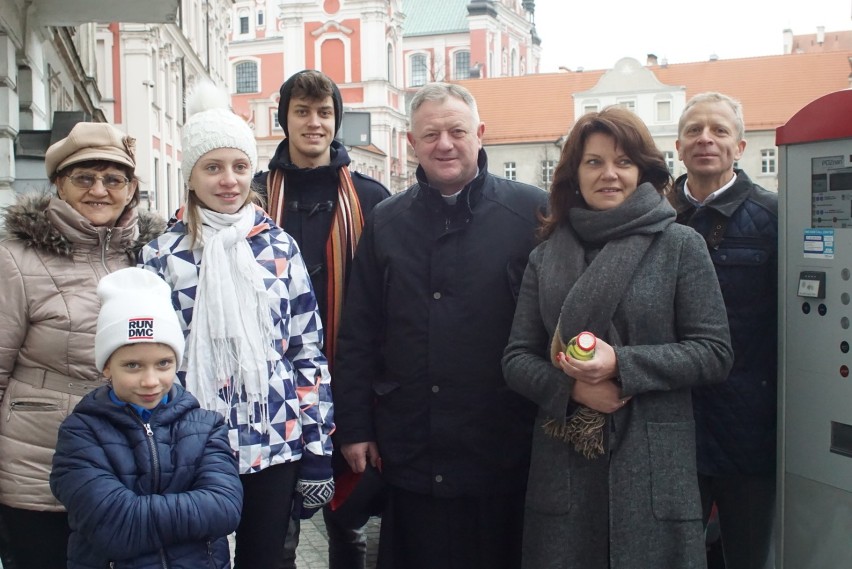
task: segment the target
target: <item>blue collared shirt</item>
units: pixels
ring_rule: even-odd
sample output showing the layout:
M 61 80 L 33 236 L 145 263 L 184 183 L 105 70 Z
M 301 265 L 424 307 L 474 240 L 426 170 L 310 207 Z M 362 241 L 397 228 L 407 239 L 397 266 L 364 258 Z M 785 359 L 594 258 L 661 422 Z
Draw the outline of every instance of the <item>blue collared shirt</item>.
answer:
M 115 393 L 114 389 L 110 388 L 109 393 L 110 399 L 119 406 L 130 406 L 143 422 L 148 423 L 152 415 L 153 411 L 135 404 L 125 402 L 119 399 Z M 169 397 L 167 392 L 156 408 L 160 406 L 167 405 Z

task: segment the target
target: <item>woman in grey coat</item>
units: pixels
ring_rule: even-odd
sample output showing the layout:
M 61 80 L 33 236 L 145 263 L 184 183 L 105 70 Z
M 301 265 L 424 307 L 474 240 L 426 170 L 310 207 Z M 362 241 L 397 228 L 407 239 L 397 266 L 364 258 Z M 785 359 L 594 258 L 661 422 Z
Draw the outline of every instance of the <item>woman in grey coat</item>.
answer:
M 726 315 L 717 280 L 704 242 L 694 230 L 675 224 L 675 213 L 663 196 L 672 182 L 664 160 L 640 118 L 623 108 L 611 107 L 580 117 L 565 144 L 551 190 L 550 212 L 542 227 L 543 242 L 530 255 L 503 366 L 508 385 L 539 405 L 527 492 L 523 552 L 524 569 L 567 569 L 704 568 L 706 564 L 695 460 L 694 427 L 690 391 L 693 385 L 723 381 L 733 361 Z M 584 329 L 597 336 L 595 358 L 581 362 L 564 354 L 566 343 Z

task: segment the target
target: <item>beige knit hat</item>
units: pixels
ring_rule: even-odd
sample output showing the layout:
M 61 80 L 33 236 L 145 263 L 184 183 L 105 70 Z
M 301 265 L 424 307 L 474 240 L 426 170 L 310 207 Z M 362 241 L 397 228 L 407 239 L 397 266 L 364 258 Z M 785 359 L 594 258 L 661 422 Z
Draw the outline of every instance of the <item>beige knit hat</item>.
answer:
M 80 122 L 73 127 L 68 136 L 56 142 L 47 149 L 45 156 L 45 165 L 48 178 L 52 180 L 58 172 L 70 165 L 86 161 L 95 160 L 107 161 L 128 166 L 135 170 L 135 139 L 126 135 L 121 131 L 109 123 L 102 123 Z

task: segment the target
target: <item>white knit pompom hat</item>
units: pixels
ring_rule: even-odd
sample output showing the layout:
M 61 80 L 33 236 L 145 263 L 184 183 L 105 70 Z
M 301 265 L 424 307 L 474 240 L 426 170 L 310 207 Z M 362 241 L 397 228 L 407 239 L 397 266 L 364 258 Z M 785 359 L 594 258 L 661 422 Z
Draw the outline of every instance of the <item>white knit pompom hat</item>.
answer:
M 234 148 L 242 151 L 247 155 L 250 162 L 252 173 L 257 172 L 257 148 L 253 132 L 245 120 L 233 113 L 230 109 L 228 94 L 207 80 L 198 83 L 187 97 L 186 102 L 188 118 L 182 129 L 182 175 L 187 185 L 194 166 L 203 155 L 212 150 L 220 148 Z
M 171 289 L 165 281 L 149 270 L 131 267 L 108 274 L 99 281 L 97 292 L 101 305 L 98 316 L 95 340 L 95 363 L 98 370 L 103 371 L 104 366 L 114 352 L 122 346 L 141 343 L 159 343 L 169 345 L 175 353 L 177 367 L 181 365 L 185 344 L 184 335 L 171 301 Z

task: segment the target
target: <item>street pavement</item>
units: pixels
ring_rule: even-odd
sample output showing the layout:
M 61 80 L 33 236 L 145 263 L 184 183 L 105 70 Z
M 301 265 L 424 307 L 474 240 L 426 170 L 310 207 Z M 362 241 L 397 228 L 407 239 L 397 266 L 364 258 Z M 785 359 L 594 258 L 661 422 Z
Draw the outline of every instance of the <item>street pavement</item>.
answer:
M 328 540 L 322 516 L 318 514 L 307 520 L 303 520 L 300 529 L 300 542 L 296 552 L 296 563 L 297 569 L 328 569 Z M 366 569 L 375 569 L 380 526 L 380 518 L 372 517 L 366 527 L 366 531 L 368 539 Z M 233 536 L 230 536 L 231 546 L 233 551 Z M 0 563 L 0 569 L 3 569 L 2 563 Z
M 318 513 L 308 520 L 302 520 L 300 527 L 300 541 L 296 551 L 296 569 L 328 569 L 328 539 L 323 520 L 322 514 Z M 366 531 L 368 540 L 367 545 L 367 558 L 366 569 L 375 569 L 376 565 L 380 525 L 381 520 L 377 517 L 372 517 L 367 524 Z M 229 538 L 232 554 L 234 546 L 233 533 Z
M 328 540 L 322 515 L 317 513 L 311 519 L 302 521 L 300 531 L 300 541 L 296 553 L 296 563 L 297 569 L 328 569 Z M 368 541 L 367 546 L 367 569 L 375 569 L 376 563 L 380 524 L 380 518 L 372 517 L 366 527 Z

